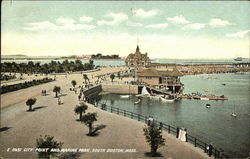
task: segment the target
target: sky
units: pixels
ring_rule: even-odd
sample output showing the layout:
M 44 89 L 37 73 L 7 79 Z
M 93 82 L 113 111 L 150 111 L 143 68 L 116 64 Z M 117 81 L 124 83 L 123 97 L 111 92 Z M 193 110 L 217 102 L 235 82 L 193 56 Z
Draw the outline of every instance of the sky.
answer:
M 137 43 L 140 47 L 140 51 L 143 53 L 147 52 L 150 58 L 169 58 L 182 59 L 186 58 L 199 59 L 213 59 L 222 58 L 249 57 L 250 44 L 250 3 L 246 1 L 157 1 L 56 1 L 2 1 L 1 44 L 1 51 L 2 55 L 23 54 L 33 56 L 53 56 L 86 55 L 101 53 L 106 55 L 115 54 L 126 56 L 135 51 Z

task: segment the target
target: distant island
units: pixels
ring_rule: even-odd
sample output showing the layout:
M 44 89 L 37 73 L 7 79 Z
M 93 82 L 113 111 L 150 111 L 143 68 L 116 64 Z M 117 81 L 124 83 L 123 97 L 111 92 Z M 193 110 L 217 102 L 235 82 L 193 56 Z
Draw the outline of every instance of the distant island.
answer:
M 100 53 L 96 54 L 92 54 L 91 56 L 91 59 L 122 59 L 118 56 L 120 55 L 114 55 L 116 54 L 110 55 L 103 55 Z
M 19 57 L 27 57 L 27 55 L 21 54 L 16 54 L 12 55 L 7 55 L 5 56 L 9 56 L 12 57 L 10 56 Z

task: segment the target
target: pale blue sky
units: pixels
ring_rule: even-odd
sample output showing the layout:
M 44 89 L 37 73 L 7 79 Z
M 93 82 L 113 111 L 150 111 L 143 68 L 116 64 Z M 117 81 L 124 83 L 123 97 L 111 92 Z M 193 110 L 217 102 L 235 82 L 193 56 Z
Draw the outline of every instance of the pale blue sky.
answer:
M 249 57 L 250 8 L 250 2 L 231 1 L 211 2 L 185 1 L 186 2 L 175 1 L 159 1 L 155 2 L 141 1 L 105 1 L 101 2 L 97 1 L 92 2 L 88 1 L 83 2 L 77 1 L 72 2 L 66 1 L 37 1 L 15 1 L 2 2 L 2 53 L 6 55 L 8 54 L 47 55 L 54 55 L 91 54 L 99 52 L 106 54 L 111 54 L 115 53 L 124 56 L 135 50 L 137 36 L 139 38 L 139 42 L 142 52 L 148 52 L 150 57 L 181 58 L 233 58 L 237 56 Z

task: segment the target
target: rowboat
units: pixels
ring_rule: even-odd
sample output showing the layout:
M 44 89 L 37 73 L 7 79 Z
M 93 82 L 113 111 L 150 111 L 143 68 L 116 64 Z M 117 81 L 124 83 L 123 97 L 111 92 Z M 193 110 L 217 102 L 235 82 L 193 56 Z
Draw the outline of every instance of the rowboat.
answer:
M 168 99 L 161 97 L 159 98 L 161 102 L 170 102 L 171 103 L 175 101 L 175 99 Z
M 120 98 L 126 99 L 130 97 L 130 95 L 120 95 Z
M 137 100 L 139 101 L 134 102 L 134 104 L 139 104 L 141 101 L 141 99 Z

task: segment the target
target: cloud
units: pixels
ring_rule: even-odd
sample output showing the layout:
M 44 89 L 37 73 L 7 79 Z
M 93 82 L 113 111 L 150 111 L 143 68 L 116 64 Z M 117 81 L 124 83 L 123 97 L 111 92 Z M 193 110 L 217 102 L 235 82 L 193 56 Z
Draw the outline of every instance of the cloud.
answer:
M 197 23 L 191 23 L 193 24 L 189 24 L 183 27 L 182 26 L 182 30 L 199 30 L 205 27 L 205 24 Z
M 93 21 L 93 18 L 91 17 L 85 16 L 83 16 L 79 18 L 80 22 L 86 23 L 84 22 L 89 22 Z
M 44 33 L 32 34 L 6 32 L 2 34 L 2 42 L 1 53 L 4 55 L 21 53 L 34 56 L 48 56 L 46 55 L 62 56 L 74 54 L 81 55 L 87 55 L 100 52 L 100 50 L 104 54 L 111 54 L 116 53 L 122 56 L 128 56 L 128 54 L 135 51 L 137 38 L 134 34 L 124 33 L 118 34 L 108 33 L 104 33 L 82 36 L 82 34 L 68 34 L 63 32 L 59 33 Z M 150 34 L 152 33 L 139 36 L 139 44 L 141 52 L 148 52 L 149 57 L 160 58 L 171 58 L 175 59 L 182 58 L 206 58 L 204 59 L 213 58 L 235 58 L 235 55 L 242 57 L 249 57 L 249 40 L 244 38 L 240 39 L 215 38 L 199 37 L 193 37 L 177 36 L 161 34 Z M 163 53 L 167 51 L 169 53 Z
M 158 11 L 156 10 L 152 10 L 146 11 L 140 8 L 138 9 L 132 10 L 133 13 L 135 17 L 142 18 L 149 18 L 154 16 L 158 14 Z
M 242 38 L 249 33 L 250 33 L 250 30 L 243 30 L 245 31 L 241 31 L 236 33 L 228 34 L 225 35 L 228 37 L 229 37 L 238 38 L 236 37 Z
M 61 18 L 63 17 L 59 18 L 55 21 L 59 24 L 66 25 L 70 25 L 76 23 L 74 22 L 76 21 L 71 18 Z
M 23 29 L 26 30 L 36 31 L 41 30 L 74 30 L 72 31 L 79 30 L 88 30 L 93 29 L 97 26 L 92 25 L 82 24 L 77 24 L 74 19 L 68 18 L 58 18 L 56 21 L 56 23 L 54 23 L 47 21 L 37 22 L 29 23 L 25 23 Z
M 97 21 L 97 24 L 100 25 L 110 25 L 108 26 L 118 25 L 123 22 L 128 20 L 128 16 L 126 14 L 122 13 L 117 13 L 111 12 L 109 13 L 105 16 L 113 18 L 112 19 L 111 21 L 103 20 Z
M 50 28 L 55 28 L 56 26 L 56 25 L 48 21 L 43 21 L 41 22 L 27 23 L 26 22 L 25 27 L 22 28 L 25 30 L 42 30 Z
M 143 26 L 143 24 L 137 22 L 127 21 L 127 24 L 128 26 L 137 27 Z
M 180 16 L 176 16 L 171 18 L 172 17 L 168 17 L 167 20 L 177 24 L 187 24 L 190 22 L 188 21 L 187 21 L 185 17 L 181 15 Z
M 168 25 L 168 23 L 161 23 L 159 24 L 153 24 L 145 26 L 145 28 L 166 28 Z
M 216 18 L 215 19 L 211 19 L 209 23 L 210 26 L 213 27 L 223 27 L 228 26 L 233 24 L 228 21 Z

